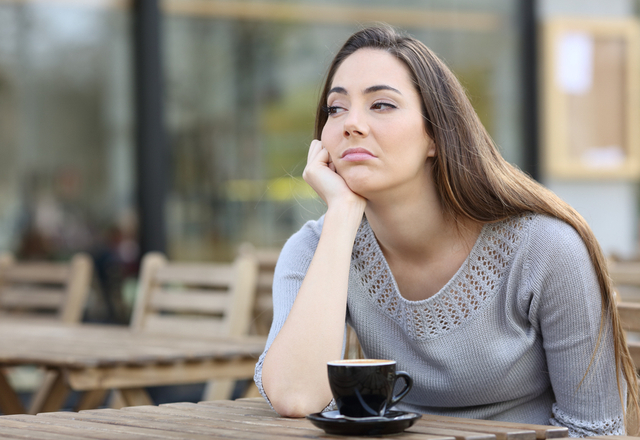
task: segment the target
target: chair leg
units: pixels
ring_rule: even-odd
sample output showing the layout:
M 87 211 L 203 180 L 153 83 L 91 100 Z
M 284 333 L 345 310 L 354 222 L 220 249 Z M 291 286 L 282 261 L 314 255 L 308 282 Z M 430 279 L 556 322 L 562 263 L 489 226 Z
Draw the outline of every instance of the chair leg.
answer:
M 255 382 L 252 381 L 251 380 L 247 389 L 243 395 L 243 398 L 249 398 L 262 397 L 257 386 L 256 386 Z
M 2 369 L 0 369 L 0 410 L 4 415 L 17 414 L 24 414 L 26 411 L 19 398 L 9 383 Z
M 227 400 L 231 399 L 234 389 L 235 385 L 235 381 L 230 379 L 219 379 L 221 380 L 209 381 L 206 385 L 202 398 L 204 401 L 221 400 Z
M 29 414 L 36 414 L 42 412 L 52 412 L 59 411 L 64 404 L 69 393 L 70 389 L 66 383 L 62 371 L 58 370 L 48 370 L 45 374 L 44 380 L 41 386 L 34 395 L 29 410 Z
M 120 389 L 115 389 L 113 390 L 112 390 L 108 405 L 108 407 L 115 409 L 119 409 L 127 406 L 124 398 Z
M 131 406 L 154 405 L 153 401 L 144 388 L 131 388 L 129 389 L 120 389 L 114 390 L 110 404 L 111 408 L 119 409 L 124 407 Z
M 92 390 L 84 392 L 81 397 L 79 401 L 74 409 L 76 412 L 84 410 L 95 409 L 102 405 L 105 400 L 108 390 L 101 389 L 99 390 Z

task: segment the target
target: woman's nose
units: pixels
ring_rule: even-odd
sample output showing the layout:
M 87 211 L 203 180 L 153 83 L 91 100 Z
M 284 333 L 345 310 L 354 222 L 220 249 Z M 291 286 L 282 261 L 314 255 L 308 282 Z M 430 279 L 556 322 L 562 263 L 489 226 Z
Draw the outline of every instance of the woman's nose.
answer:
M 350 109 L 346 118 L 344 122 L 344 131 L 343 135 L 346 138 L 353 136 L 363 137 L 368 135 L 369 128 L 363 115 L 358 111 L 353 109 Z

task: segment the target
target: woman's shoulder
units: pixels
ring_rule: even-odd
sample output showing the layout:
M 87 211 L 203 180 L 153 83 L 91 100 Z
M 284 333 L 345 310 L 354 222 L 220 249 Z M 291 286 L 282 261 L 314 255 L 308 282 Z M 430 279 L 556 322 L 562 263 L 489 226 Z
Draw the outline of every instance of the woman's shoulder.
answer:
M 549 215 L 535 214 L 530 220 L 525 240 L 521 249 L 525 271 L 522 280 L 535 290 L 541 290 L 543 286 L 557 285 L 566 287 L 567 285 L 592 287 L 597 290 L 597 281 L 595 269 L 588 249 L 582 238 L 573 226 L 562 220 Z M 563 293 L 571 295 L 570 289 L 564 288 Z
M 514 242 L 524 240 L 523 246 L 541 247 L 547 249 L 554 248 L 565 249 L 568 247 L 572 249 L 576 247 L 584 247 L 583 241 L 576 230 L 569 224 L 562 220 L 549 215 L 527 212 L 493 223 L 487 224 L 486 234 L 491 237 L 499 237 L 503 239 L 507 238 Z
M 489 245 L 487 251 L 503 254 L 513 259 L 518 259 L 528 268 L 536 267 L 542 269 L 553 271 L 566 264 L 590 266 L 590 256 L 583 239 L 573 227 L 565 221 L 549 215 L 527 212 L 496 223 L 489 224 L 485 230 L 485 238 Z
M 317 246 L 324 222 L 324 215 L 316 220 L 309 220 L 296 232 L 288 239 L 283 248 L 290 247 L 296 248 L 302 246 L 306 246 L 310 244 L 314 246 Z
M 583 240 L 573 226 L 562 220 L 552 216 L 541 214 L 533 215 L 529 226 L 528 239 L 529 246 L 534 250 L 538 250 L 547 254 L 552 253 L 556 253 L 561 255 L 574 256 L 577 254 L 587 252 L 586 246 Z
M 304 261 L 310 261 L 317 247 L 324 221 L 324 215 L 317 220 L 312 220 L 308 221 L 296 232 L 287 240 L 282 249 L 278 261 L 278 265 L 287 264 L 299 264 Z

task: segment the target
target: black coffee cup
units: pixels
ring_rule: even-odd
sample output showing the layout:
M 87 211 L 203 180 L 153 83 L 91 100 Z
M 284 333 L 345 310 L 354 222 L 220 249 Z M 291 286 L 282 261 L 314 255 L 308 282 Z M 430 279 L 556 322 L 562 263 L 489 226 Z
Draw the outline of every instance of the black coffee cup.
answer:
M 386 412 L 404 398 L 411 389 L 413 382 L 412 378 L 405 371 L 396 371 L 396 362 L 392 360 L 357 359 L 332 361 L 328 363 L 328 373 L 331 390 L 340 414 L 355 418 L 384 416 Z M 394 387 L 398 378 L 404 378 L 405 386 L 397 395 L 393 395 Z

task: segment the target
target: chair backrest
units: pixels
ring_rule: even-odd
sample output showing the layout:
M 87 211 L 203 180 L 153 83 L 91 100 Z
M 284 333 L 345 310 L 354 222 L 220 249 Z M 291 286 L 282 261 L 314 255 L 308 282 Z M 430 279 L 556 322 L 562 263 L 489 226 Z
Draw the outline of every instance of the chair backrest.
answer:
M 640 262 L 636 261 L 618 261 L 611 259 L 608 262 L 608 270 L 613 283 L 616 296 L 616 302 L 622 326 L 626 333 L 627 339 L 627 344 L 631 355 L 637 369 L 640 369 Z
M 632 358 L 636 366 L 636 369 L 640 369 L 640 303 L 628 302 L 618 302 L 617 307 L 623 329 L 627 332 L 627 344 Z
M 9 253 L 0 255 L 0 315 L 7 315 L 55 319 L 64 322 L 72 323 L 81 321 L 91 283 L 93 267 L 91 257 L 84 253 L 77 253 L 68 263 L 52 262 L 44 262 L 18 261 Z
M 247 242 L 241 244 L 238 250 L 238 255 L 249 255 L 256 259 L 258 263 L 258 275 L 255 290 L 255 298 L 253 312 L 251 333 L 261 335 L 267 335 L 269 331 L 273 317 L 272 287 L 273 283 L 275 267 L 281 250 L 280 248 L 256 248 L 251 244 Z
M 609 260 L 608 265 L 608 269 L 616 291 L 618 301 L 632 301 L 630 302 L 640 301 L 640 261 L 621 261 Z
M 346 332 L 344 359 L 363 359 L 364 355 L 363 351 L 355 331 L 350 325 L 346 325 Z
M 132 317 L 131 326 L 134 330 L 162 334 L 178 334 L 182 336 L 214 337 L 243 335 L 248 332 L 258 270 L 256 260 L 249 255 L 239 256 L 233 263 L 205 263 L 171 262 L 161 253 L 152 252 L 145 255 L 143 259 L 137 295 Z

